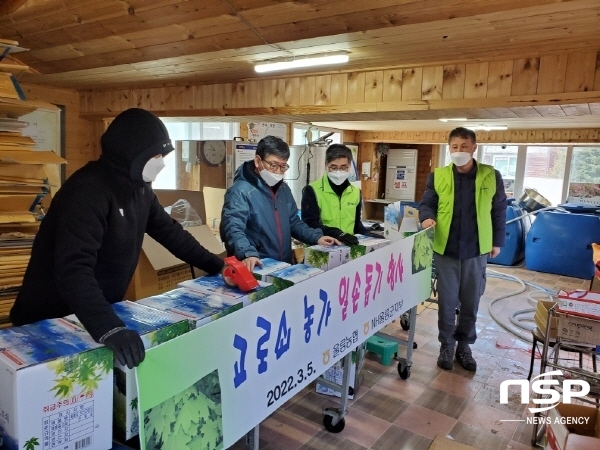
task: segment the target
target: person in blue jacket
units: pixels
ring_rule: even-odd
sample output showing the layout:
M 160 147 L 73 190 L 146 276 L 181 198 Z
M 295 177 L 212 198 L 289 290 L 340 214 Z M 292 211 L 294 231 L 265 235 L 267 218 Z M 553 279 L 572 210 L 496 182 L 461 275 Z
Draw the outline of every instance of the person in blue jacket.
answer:
M 236 171 L 233 185 L 226 191 L 220 226 L 220 235 L 229 256 L 233 255 L 242 262 L 252 271 L 255 265 L 261 265 L 260 258 L 269 258 L 292 264 L 292 237 L 308 245 L 341 245 L 336 239 L 324 235 L 320 229 L 311 228 L 299 218 L 297 206 L 289 187 L 283 180 L 283 175 L 289 168 L 288 161 L 290 154 L 289 146 L 280 138 L 273 136 L 267 136 L 259 141 L 254 159 L 243 163 Z

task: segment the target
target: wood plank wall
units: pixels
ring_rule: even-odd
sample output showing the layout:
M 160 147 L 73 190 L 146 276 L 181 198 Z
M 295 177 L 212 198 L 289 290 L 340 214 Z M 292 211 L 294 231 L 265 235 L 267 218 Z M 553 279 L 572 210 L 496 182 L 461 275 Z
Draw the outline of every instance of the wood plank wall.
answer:
M 72 90 L 53 88 L 42 86 L 22 84 L 22 88 L 25 94 L 28 99 L 45 101 L 57 105 L 65 106 L 65 125 L 66 129 L 65 144 L 65 155 L 68 162 L 66 169 L 66 173 L 67 177 L 82 166 L 87 162 L 98 158 L 99 154 L 99 130 L 96 129 L 96 121 L 91 121 L 80 117 L 80 101 L 78 92 Z M 102 125 L 102 120 L 98 122 Z
M 253 80 L 219 84 L 120 90 L 86 91 L 81 93 L 81 112 L 85 115 L 112 115 L 131 107 L 140 107 L 170 115 L 226 116 L 263 115 L 317 115 L 322 114 L 396 112 L 395 119 L 413 118 L 416 111 L 440 110 L 439 117 L 448 109 L 493 108 L 479 117 L 530 117 L 533 113 L 543 117 L 544 111 L 527 109 L 512 111 L 494 108 L 563 104 L 600 101 L 600 70 L 595 62 L 599 59 L 598 49 L 511 60 L 401 69 L 376 70 L 359 72 Z
M 536 129 L 493 131 L 476 131 L 478 143 L 565 143 L 589 143 L 600 142 L 600 128 L 589 128 L 555 129 L 550 128 L 546 129 Z M 357 142 L 362 143 L 368 142 L 403 143 L 420 143 L 447 144 L 450 131 L 421 131 L 384 132 L 370 131 L 357 131 L 356 136 Z

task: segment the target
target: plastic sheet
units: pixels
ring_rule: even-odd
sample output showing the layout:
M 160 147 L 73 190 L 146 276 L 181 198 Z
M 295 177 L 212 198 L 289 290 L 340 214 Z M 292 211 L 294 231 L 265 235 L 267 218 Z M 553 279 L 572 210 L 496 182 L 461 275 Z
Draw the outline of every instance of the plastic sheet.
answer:
M 183 199 L 179 199 L 171 206 L 164 208 L 170 216 L 178 222 L 185 228 L 194 226 L 198 226 L 202 225 L 202 221 L 196 210 L 194 209 L 188 201 Z

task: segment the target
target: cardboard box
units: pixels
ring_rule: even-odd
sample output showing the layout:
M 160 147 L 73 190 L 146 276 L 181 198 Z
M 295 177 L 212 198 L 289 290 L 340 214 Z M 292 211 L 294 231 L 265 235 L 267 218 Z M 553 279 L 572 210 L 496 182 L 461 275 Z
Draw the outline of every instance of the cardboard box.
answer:
M 80 351 L 84 351 L 90 348 L 98 347 L 103 345 L 96 342 L 83 327 L 68 320 L 63 318 L 52 319 L 44 320 L 20 327 L 21 330 L 48 342 L 61 342 L 64 347 L 68 346 L 73 348 L 75 352 Z
M 218 233 L 221 219 L 221 214 L 223 207 L 226 189 L 209 187 L 205 186 L 203 189 L 203 193 L 205 202 L 206 216 L 206 224 L 216 233 Z
M 534 319 L 536 325 L 545 336 L 546 333 L 549 311 L 557 302 L 545 300 L 539 300 L 537 303 Z M 553 317 L 551 325 L 550 334 L 551 339 L 556 339 L 558 327 L 558 317 Z
M 40 449 L 66 449 L 109 450 L 112 444 L 112 407 L 113 359 L 112 352 L 94 341 L 87 333 L 75 332 L 73 325 L 61 319 L 53 319 L 36 323 L 21 332 L 30 335 L 17 346 L 0 350 L 0 436 L 2 440 L 1 449 L 14 450 L 39 446 Z M 14 331 L 0 330 L 0 336 Z
M 303 264 L 296 264 L 284 269 L 274 272 L 270 275 L 271 281 L 276 288 L 277 292 L 287 288 L 320 274 L 324 273 L 323 270 Z
M 172 205 L 180 199 L 187 200 L 196 211 L 203 223 L 206 224 L 206 208 L 204 195 L 201 191 L 178 190 L 165 190 L 155 189 L 154 191 L 160 203 L 164 208 Z
M 173 255 L 160 244 L 149 236 L 145 234 L 138 265 L 125 296 L 129 300 L 136 300 L 172 290 L 182 281 L 192 279 L 193 275 L 189 264 L 185 263 Z M 223 247 L 216 239 L 213 233 L 208 226 L 203 225 L 196 227 L 185 228 L 198 242 L 211 252 L 219 255 L 223 254 Z M 199 275 L 202 271 L 196 269 L 194 274 Z
M 386 246 L 391 243 L 389 239 L 378 238 L 357 234 L 356 236 L 359 240 L 359 245 L 351 246 L 350 257 L 351 260 L 357 259 L 359 257 L 365 255 L 378 249 Z
M 270 274 L 276 271 L 286 268 L 290 266 L 290 264 L 285 262 L 280 261 L 270 258 L 261 259 L 262 266 L 255 265 L 253 272 L 255 278 L 260 281 L 271 282 L 270 278 Z
M 359 346 L 355 351 L 352 351 L 351 360 L 351 365 L 349 373 L 349 386 L 348 399 L 353 399 L 355 394 L 357 394 L 364 377 L 362 370 L 364 364 L 366 343 Z M 331 381 L 342 386 L 344 368 L 343 359 L 337 362 L 324 373 L 321 375 L 325 379 Z M 324 386 L 317 381 L 316 388 L 317 393 L 339 397 L 341 397 L 341 392 Z
M 600 321 L 574 315 L 558 314 L 558 334 L 561 338 L 572 342 L 576 342 L 582 344 L 586 344 L 595 346 L 600 344 Z
M 305 248 L 304 256 L 304 264 L 321 269 L 321 270 L 326 271 L 342 265 L 350 260 L 350 247 L 346 246 L 326 246 L 316 245 Z
M 448 438 L 440 435 L 438 435 L 432 443 L 428 450 L 478 450 L 473 447 Z
M 418 202 L 399 201 L 390 204 L 384 208 L 384 237 L 392 242 L 402 239 L 418 231 Z M 409 224 L 404 224 L 405 219 L 411 219 Z
M 229 298 L 233 301 L 241 302 L 243 306 L 247 306 L 252 303 L 263 299 L 277 292 L 273 284 L 260 281 L 258 287 L 251 291 L 245 292 L 236 287 L 231 287 L 225 284 L 221 275 L 216 275 L 212 276 L 206 276 L 186 281 L 179 283 L 179 286 L 193 291 L 208 294 L 217 294 L 224 297 Z
M 179 288 L 156 296 L 143 299 L 136 303 L 139 304 L 185 317 L 190 322 L 190 328 L 194 329 L 225 316 L 242 308 L 244 304 L 233 299 L 216 294 L 205 294 L 187 290 L 188 289 Z
M 568 292 L 561 290 L 558 294 L 558 310 L 561 312 L 585 317 L 600 320 L 600 293 L 595 293 L 582 290 L 579 290 Z
M 594 275 L 590 285 L 590 291 L 595 292 L 600 292 L 600 278 L 598 275 Z
M 112 305 L 115 312 L 124 323 L 127 328 L 138 332 L 146 349 L 153 347 L 188 332 L 190 328 L 188 320 L 182 316 L 158 310 L 134 302 L 124 301 Z M 113 418 L 114 434 L 120 439 L 127 440 L 138 434 L 139 420 L 139 412 L 137 408 L 137 387 L 134 369 L 121 365 L 115 358 L 114 363 L 113 408 Z M 65 318 L 83 329 L 83 327 L 74 314 Z
M 13 327 L 11 328 L 0 329 L 0 350 L 20 345 L 24 342 L 25 339 L 31 338 L 31 335 L 19 327 Z
M 139 333 L 146 349 L 151 348 L 188 332 L 190 328 L 187 320 L 181 316 L 153 309 L 136 303 L 123 301 L 113 304 L 113 309 L 125 324 L 127 328 Z M 137 384 L 134 370 L 120 364 L 115 359 L 114 364 L 113 410 L 114 414 L 113 420 L 115 436 L 127 440 L 139 434 L 139 412 L 137 406 Z
M 600 446 L 600 411 L 596 408 L 574 404 L 566 404 L 560 403 L 554 408 L 549 410 L 547 418 L 550 422 L 546 427 L 546 437 L 547 443 L 544 448 L 547 450 L 597 450 Z M 568 421 L 568 425 L 563 424 Z
M 13 150 L 8 150 L 4 149 L 0 150 L 0 162 L 5 163 L 28 164 L 63 164 L 68 162 L 52 151 L 24 150 L 18 147 Z

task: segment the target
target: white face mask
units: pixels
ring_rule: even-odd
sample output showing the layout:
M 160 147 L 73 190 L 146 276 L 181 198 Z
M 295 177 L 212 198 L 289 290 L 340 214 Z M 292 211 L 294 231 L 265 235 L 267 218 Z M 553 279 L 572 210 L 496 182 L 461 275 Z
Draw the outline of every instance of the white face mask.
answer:
M 464 166 L 470 162 L 471 158 L 471 153 L 467 152 L 453 152 L 455 153 L 450 153 L 450 156 L 452 161 L 456 166 L 460 167 Z
M 142 177 L 145 182 L 154 182 L 158 174 L 165 166 L 162 155 L 157 158 L 153 158 L 148 161 L 144 167 L 142 173 Z
M 328 172 L 327 174 L 330 181 L 336 185 L 340 185 L 349 177 L 350 173 L 349 171 L 336 171 L 334 172 Z
M 272 187 L 282 180 L 283 178 L 283 174 L 281 174 L 273 173 L 263 168 L 260 172 L 260 176 L 265 182 L 268 186 Z

